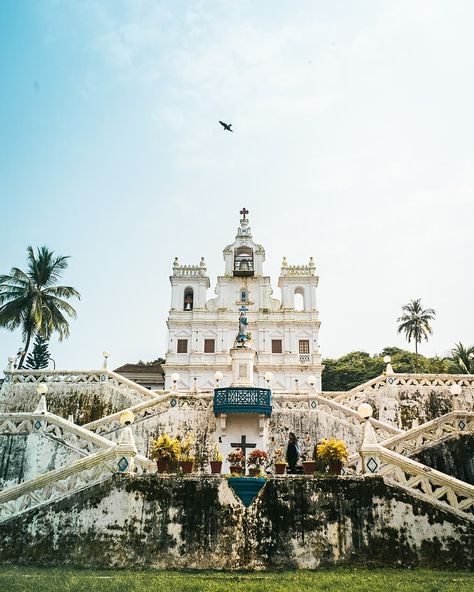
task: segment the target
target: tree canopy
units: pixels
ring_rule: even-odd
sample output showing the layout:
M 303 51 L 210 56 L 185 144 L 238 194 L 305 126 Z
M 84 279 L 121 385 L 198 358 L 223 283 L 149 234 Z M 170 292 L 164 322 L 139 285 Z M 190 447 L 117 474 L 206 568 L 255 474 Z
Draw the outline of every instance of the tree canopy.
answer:
M 386 347 L 379 353 L 373 355 L 362 351 L 354 351 L 335 359 L 323 359 L 325 367 L 322 376 L 322 387 L 324 391 L 344 391 L 349 390 L 380 375 L 384 372 L 386 365 L 383 360 L 384 356 L 389 355 L 395 372 L 404 373 L 413 373 L 417 372 L 430 373 L 458 373 L 451 360 L 438 357 L 427 357 L 395 347 Z
M 53 332 L 58 333 L 60 342 L 69 336 L 69 324 L 66 317 L 76 318 L 76 310 L 66 301 L 73 297 L 80 299 L 80 294 L 72 287 L 57 284 L 68 264 L 69 257 L 57 255 L 45 246 L 37 248 L 36 253 L 30 245 L 27 249 L 27 268 L 26 272 L 17 267 L 11 269 L 10 274 L 0 275 L 0 326 L 12 331 L 21 328 L 23 341 L 19 367 L 21 369 L 28 351 L 32 337 L 37 333 L 48 341 Z

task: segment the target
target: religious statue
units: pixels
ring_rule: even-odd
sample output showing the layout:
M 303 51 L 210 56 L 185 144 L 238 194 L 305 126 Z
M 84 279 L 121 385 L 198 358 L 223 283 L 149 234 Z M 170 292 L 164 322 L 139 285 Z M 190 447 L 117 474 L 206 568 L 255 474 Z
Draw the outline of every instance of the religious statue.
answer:
M 241 347 L 245 347 L 245 342 L 250 339 L 250 335 L 247 330 L 248 324 L 248 320 L 246 315 L 247 309 L 246 307 L 240 307 L 239 326 L 239 332 L 237 337 L 237 341 L 241 344 Z

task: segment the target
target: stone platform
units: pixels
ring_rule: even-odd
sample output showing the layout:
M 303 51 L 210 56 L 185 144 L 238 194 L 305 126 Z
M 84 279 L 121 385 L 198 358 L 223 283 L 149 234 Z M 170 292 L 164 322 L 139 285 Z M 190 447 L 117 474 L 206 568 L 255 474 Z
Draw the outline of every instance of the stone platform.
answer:
M 207 476 L 134 476 L 117 474 L 112 479 L 74 494 L 63 500 L 31 510 L 0 524 L 0 562 L 4 564 L 70 565 L 106 567 L 221 569 L 316 568 L 333 565 L 420 566 L 468 569 L 474 567 L 473 522 L 436 507 L 384 482 L 380 477 L 330 477 L 318 479 L 304 476 L 270 478 L 252 504 L 247 509 L 234 494 L 225 478 Z

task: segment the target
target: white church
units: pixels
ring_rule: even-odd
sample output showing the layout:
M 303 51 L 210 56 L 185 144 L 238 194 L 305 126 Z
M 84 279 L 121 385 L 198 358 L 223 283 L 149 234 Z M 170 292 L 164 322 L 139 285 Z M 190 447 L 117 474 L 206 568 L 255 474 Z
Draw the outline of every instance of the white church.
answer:
M 253 241 L 247 210 L 242 208 L 240 224 L 234 242 L 224 249 L 224 273 L 218 277 L 213 297 L 207 296 L 210 285 L 204 257 L 198 265 L 181 265 L 176 257 L 173 265 L 171 305 L 168 321 L 168 340 L 165 369 L 165 389 L 170 389 L 175 381 L 180 389 L 193 391 L 208 390 L 216 387 L 216 375 L 222 387 L 251 385 L 271 388 L 273 392 L 321 391 L 321 374 L 323 369 L 319 347 L 319 315 L 317 307 L 316 290 L 319 278 L 315 273 L 315 264 L 311 256 L 307 265 L 290 265 L 283 259 L 278 285 L 281 291 L 281 300 L 274 298 L 270 277 L 264 274 L 265 249 Z

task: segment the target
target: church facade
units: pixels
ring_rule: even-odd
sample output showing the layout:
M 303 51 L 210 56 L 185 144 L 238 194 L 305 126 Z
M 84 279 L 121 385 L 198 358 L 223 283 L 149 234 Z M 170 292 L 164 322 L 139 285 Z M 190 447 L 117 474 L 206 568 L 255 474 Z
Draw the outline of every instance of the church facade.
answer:
M 178 373 L 178 387 L 183 390 L 209 390 L 216 386 L 215 372 L 221 375 L 220 386 L 247 385 L 269 387 L 275 392 L 321 391 L 321 374 L 323 369 L 319 347 L 319 315 L 316 298 L 318 278 L 312 256 L 307 265 L 290 265 L 283 259 L 278 285 L 281 292 L 281 299 L 274 298 L 270 277 L 264 274 L 265 249 L 253 240 L 246 209 L 244 208 L 235 240 L 224 249 L 224 273 L 217 278 L 214 298 L 208 298 L 210 283 L 204 259 L 197 265 L 181 265 L 176 257 L 170 279 L 172 290 L 168 324 L 168 340 L 165 369 L 165 389 L 171 388 Z

